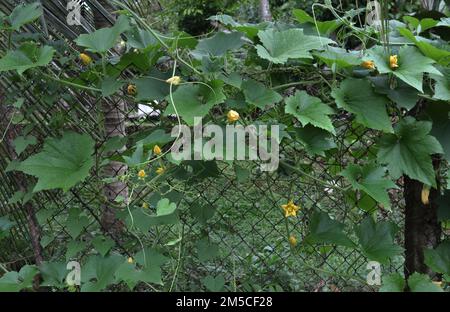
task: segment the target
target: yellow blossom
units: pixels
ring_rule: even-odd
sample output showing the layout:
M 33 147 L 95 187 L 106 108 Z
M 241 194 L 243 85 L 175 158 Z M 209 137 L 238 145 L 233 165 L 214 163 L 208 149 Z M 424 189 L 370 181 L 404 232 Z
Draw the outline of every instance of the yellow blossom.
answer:
M 142 208 L 147 209 L 149 208 L 149 204 L 145 202 L 142 204 Z
M 160 167 L 156 169 L 156 173 L 159 175 L 163 174 L 165 171 L 166 170 L 162 167 Z
M 179 85 L 181 81 L 181 78 L 178 76 L 174 76 L 166 80 L 167 83 L 175 85 Z
M 87 66 L 88 65 L 92 62 L 92 58 L 87 54 L 85 53 L 81 53 L 80 56 L 81 62 L 85 65 Z
M 155 145 L 153 149 L 154 154 L 156 155 L 160 155 L 162 151 L 160 147 L 157 145 Z
M 361 66 L 366 69 L 374 70 L 375 69 L 375 65 L 374 61 L 368 60 L 361 62 Z
M 389 59 L 390 64 L 390 68 L 393 69 L 395 69 L 399 67 L 398 62 L 398 56 L 396 55 L 391 55 Z
M 421 193 L 421 200 L 424 205 L 428 205 L 429 203 L 429 199 L 430 189 L 427 185 L 423 185 L 423 187 Z
M 138 177 L 141 178 L 145 178 L 146 176 L 146 174 L 144 170 L 140 170 L 138 173 Z
M 132 264 L 133 262 L 133 258 L 131 257 L 129 257 L 127 261 L 128 263 Z
M 297 240 L 295 236 L 294 235 L 290 235 L 289 240 L 290 245 L 293 247 L 295 247 L 297 244 Z
M 285 215 L 285 217 L 294 216 L 294 218 L 297 214 L 297 210 L 298 212 L 299 208 L 298 206 L 294 204 L 292 200 L 290 200 L 287 204 L 281 205 L 281 206 L 284 211 Z
M 135 95 L 137 93 L 137 89 L 135 85 L 131 84 L 129 85 L 128 85 L 127 89 L 127 93 L 130 95 Z
M 240 117 L 238 112 L 234 111 L 235 110 L 230 110 L 227 114 L 227 118 L 228 122 L 230 122 L 231 123 L 236 121 L 239 120 Z

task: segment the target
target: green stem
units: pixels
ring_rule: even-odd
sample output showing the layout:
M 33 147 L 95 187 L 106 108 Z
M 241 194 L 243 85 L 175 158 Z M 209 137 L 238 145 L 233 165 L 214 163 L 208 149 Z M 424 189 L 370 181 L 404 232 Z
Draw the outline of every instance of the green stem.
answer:
M 280 160 L 280 163 L 290 169 L 302 174 L 320 183 L 327 187 L 336 189 L 344 192 L 348 190 L 349 188 L 350 187 L 344 188 L 342 188 L 338 186 L 334 185 L 315 177 L 311 175 L 299 168 L 293 166 L 282 160 Z
M 78 84 L 65 80 L 60 79 L 44 73 L 42 73 L 43 76 L 50 79 L 63 84 L 74 87 L 80 89 L 88 90 L 98 92 L 102 92 L 102 90 L 97 88 L 86 86 Z

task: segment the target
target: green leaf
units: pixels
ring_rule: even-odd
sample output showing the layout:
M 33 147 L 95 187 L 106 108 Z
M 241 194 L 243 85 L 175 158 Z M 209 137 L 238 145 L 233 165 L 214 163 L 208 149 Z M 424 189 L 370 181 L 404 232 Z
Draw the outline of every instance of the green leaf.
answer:
M 401 253 L 403 249 L 399 246 L 394 244 L 394 235 L 398 229 L 392 222 L 381 222 L 375 223 L 375 221 L 369 216 L 362 221 L 360 225 L 356 227 L 355 231 L 359 241 L 363 254 L 371 260 L 377 261 L 381 263 L 386 263 L 388 259 Z
M 219 250 L 218 246 L 210 242 L 207 238 L 203 238 L 197 242 L 197 251 L 198 259 L 202 262 L 204 262 L 216 258 L 219 252 Z
M 24 289 L 32 288 L 34 278 L 38 272 L 38 268 L 34 265 L 24 265 L 19 272 L 11 271 L 4 274 L 0 279 L 0 292 L 17 292 Z
M 162 100 L 169 95 L 170 89 L 170 85 L 167 83 L 165 81 L 172 76 L 170 72 L 164 73 L 156 70 L 152 70 L 149 74 L 150 77 L 146 77 L 133 80 L 133 85 L 134 83 L 137 89 L 136 100 L 139 101 L 145 101 Z
M 17 155 L 19 155 L 30 145 L 34 145 L 37 143 L 37 139 L 33 136 L 25 136 L 27 137 L 20 136 L 22 137 L 17 137 L 13 142 Z
M 194 126 L 194 117 L 204 117 L 214 105 L 221 103 L 225 100 L 225 96 L 222 91 L 223 81 L 215 80 L 209 83 L 210 87 L 204 85 L 194 84 L 181 85 L 173 94 L 173 103 L 171 97 L 168 97 L 169 104 L 164 113 L 165 116 L 170 115 L 175 113 L 173 105 L 175 105 L 179 114 L 186 123 L 190 126 Z
M 345 49 L 333 47 L 328 47 L 325 51 L 321 52 L 316 52 L 312 54 L 319 59 L 331 68 L 335 66 L 339 68 L 344 68 L 356 66 L 361 64 L 361 60 L 356 54 L 348 53 Z
M 273 29 L 261 31 L 257 34 L 263 45 L 257 45 L 256 47 L 258 55 L 262 58 L 270 61 L 276 64 L 285 64 L 289 59 L 304 58 L 312 58 L 310 51 L 323 49 L 328 44 L 333 42 L 331 39 L 314 36 L 309 36 L 304 34 L 302 29 L 292 29 L 281 31 L 277 31 Z
M 115 244 L 115 243 L 111 238 L 100 235 L 101 236 L 96 236 L 92 241 L 92 243 L 94 247 L 99 253 L 102 257 L 106 256 L 106 255 L 111 249 Z
M 397 108 L 405 108 L 408 110 L 412 109 L 416 104 L 419 99 L 419 92 L 415 89 L 405 83 L 401 80 L 397 80 L 395 88 L 391 88 L 388 76 L 377 76 L 373 77 L 368 77 L 374 86 L 377 93 L 385 94 L 390 100 L 397 104 Z
M 82 215 L 81 216 L 81 211 L 77 208 L 71 208 L 69 211 L 69 215 L 65 223 L 66 231 L 70 234 L 73 239 L 76 239 L 85 228 L 89 225 L 89 221 L 87 217 Z
M 319 243 L 333 244 L 350 247 L 354 247 L 354 244 L 343 232 L 345 225 L 337 221 L 330 218 L 327 213 L 323 212 L 315 212 L 311 218 L 309 228 L 309 234 L 305 238 L 305 242 L 312 243 L 312 244 Z
M 448 135 L 450 130 L 450 105 L 446 105 L 446 103 L 438 102 L 429 102 L 427 104 L 426 111 L 427 115 L 431 118 L 432 122 L 432 129 L 430 133 L 433 136 L 438 140 L 442 147 L 444 152 L 445 159 L 450 162 L 450 136 Z
M 19 30 L 22 26 L 31 22 L 37 19 L 41 16 L 43 12 L 42 7 L 38 1 L 33 3 L 27 4 L 23 5 L 23 4 L 16 6 L 12 12 L 9 17 L 9 21 L 11 25 L 11 29 L 15 31 Z
M 378 141 L 379 149 L 377 156 L 380 163 L 387 164 L 391 176 L 396 179 L 405 174 L 412 178 L 431 186 L 436 187 L 436 182 L 435 175 L 430 154 L 443 153 L 442 147 L 434 137 L 428 134 L 432 126 L 432 122 L 418 121 L 411 117 L 406 117 L 397 124 L 395 130 L 395 134 L 387 134 Z
M 424 56 L 414 47 L 410 46 L 405 46 L 401 47 L 398 53 L 398 68 L 394 69 L 390 69 L 389 55 L 385 54 L 383 47 L 378 46 L 368 51 L 372 58 L 378 71 L 382 74 L 392 74 L 399 78 L 419 91 L 423 92 L 422 86 L 423 80 L 423 72 L 439 75 L 443 75 L 433 66 L 434 60 Z
M 310 124 L 328 131 L 335 134 L 335 131 L 331 120 L 328 115 L 333 114 L 333 109 L 327 105 L 322 102 L 319 98 L 308 95 L 305 91 L 297 91 L 294 95 L 289 97 L 285 100 L 286 104 L 285 108 L 285 112 L 294 116 L 301 122 L 303 126 Z
M 241 47 L 245 43 L 242 39 L 243 34 L 239 32 L 233 32 L 229 33 L 221 32 L 217 32 L 213 37 L 200 40 L 196 48 L 193 52 L 194 55 L 198 57 L 206 55 L 218 56 L 222 56 L 229 50 L 235 50 Z
M 131 48 L 143 50 L 148 48 L 148 47 L 157 45 L 159 44 L 155 37 L 148 31 L 141 29 L 137 28 L 133 28 L 130 32 L 129 30 L 126 35 L 127 39 L 127 43 Z
M 45 141 L 43 150 L 39 153 L 30 157 L 19 164 L 17 170 L 38 177 L 38 182 L 34 188 L 33 192 L 50 189 L 61 188 L 66 191 L 78 183 L 84 180 L 89 174 L 89 172 L 94 163 L 92 156 L 94 149 L 94 142 L 90 136 L 86 134 L 79 134 L 72 132 L 67 132 L 60 138 L 49 138 Z
M 435 88 L 433 98 L 434 99 L 446 101 L 450 101 L 450 68 L 448 67 L 439 67 L 440 72 L 443 74 L 442 76 L 431 74 L 430 77 L 435 80 Z M 449 59 L 450 57 L 450 52 L 449 54 Z
M 213 217 L 215 213 L 215 209 L 212 207 L 208 205 L 192 205 L 190 208 L 190 212 L 193 217 L 202 224 L 204 225 L 208 222 L 207 221 Z
M 324 152 L 333 149 L 337 147 L 330 133 L 322 129 L 315 127 L 311 125 L 307 125 L 306 127 L 300 128 L 296 128 L 295 131 L 297 139 L 303 144 L 307 153 L 313 156 L 316 155 L 325 156 Z
M 47 65 L 52 59 L 53 55 L 55 51 L 52 47 L 48 46 L 44 46 L 40 47 L 33 43 L 25 43 L 20 46 L 18 50 L 8 51 L 4 57 L 0 59 L 0 72 L 5 71 L 16 70 L 20 75 L 28 69 Z
M 406 283 L 405 282 L 405 278 L 398 273 L 393 273 L 383 278 L 382 287 L 378 290 L 381 292 L 403 292 L 405 288 Z
M 298 9 L 293 9 L 292 13 L 299 23 L 309 23 L 314 24 L 314 28 L 317 27 L 319 34 L 326 35 L 328 35 L 335 31 L 342 23 L 342 22 L 337 20 L 325 21 L 317 21 L 306 12 L 304 10 Z
M 67 248 L 65 256 L 66 257 L 66 261 L 68 261 L 71 259 L 77 259 L 77 255 L 87 247 L 87 243 L 83 241 L 79 241 L 73 240 L 68 243 L 67 244 Z
M 433 41 L 419 36 L 414 36 L 412 32 L 408 29 L 404 28 L 397 28 L 398 32 L 403 36 L 415 44 L 424 55 L 434 60 L 440 64 L 446 66 L 450 64 L 450 51 L 438 48 Z
M 202 279 L 203 286 L 204 285 L 209 291 L 213 292 L 217 292 L 222 291 L 224 286 L 225 286 L 225 280 L 223 276 L 221 275 L 214 277 L 211 275 L 209 275 Z
M 64 281 L 68 273 L 67 266 L 66 262 L 43 262 L 39 267 L 40 272 L 43 279 L 42 286 L 50 286 L 58 288 L 63 288 L 67 286 Z
M 121 88 L 124 83 L 122 81 L 118 81 L 113 78 L 108 76 L 101 82 L 101 86 L 102 94 L 103 97 L 107 97 L 115 93 Z
M 114 275 L 117 270 L 124 260 L 123 256 L 115 255 L 111 255 L 107 257 L 95 256 L 90 256 L 88 260 L 85 265 L 81 267 L 81 276 L 83 284 L 81 288 L 81 292 L 98 292 L 113 284 L 114 280 Z
M 241 85 L 246 101 L 251 104 L 262 109 L 269 105 L 272 105 L 282 100 L 281 95 L 274 91 L 268 88 L 263 84 L 259 82 L 250 79 L 245 81 Z
M 96 53 L 105 53 L 114 46 L 122 33 L 130 28 L 128 20 L 126 16 L 120 15 L 116 22 L 114 26 L 110 28 L 103 28 L 95 31 L 95 32 L 87 34 L 82 34 L 77 38 L 75 39 L 75 43 L 78 45 L 86 48 L 86 50 Z
M 441 288 L 436 285 L 432 283 L 429 276 L 425 274 L 420 274 L 416 272 L 415 273 L 411 275 L 408 279 L 408 283 L 409 289 L 411 292 L 444 292 Z
M 429 267 L 435 272 L 441 273 L 445 274 L 450 275 L 450 239 L 441 243 L 434 249 L 424 249 L 425 264 Z
M 369 195 L 374 199 L 383 205 L 385 209 L 390 210 L 390 200 L 386 189 L 398 188 L 395 183 L 385 177 L 385 169 L 374 164 L 368 164 L 364 166 L 360 166 L 353 164 L 349 164 L 345 170 L 341 172 L 341 175 L 345 177 L 351 184 L 354 189 L 363 191 Z
M 389 102 L 385 96 L 375 93 L 369 81 L 360 79 L 347 78 L 341 83 L 339 88 L 333 88 L 331 95 L 335 98 L 337 106 L 355 114 L 357 122 L 370 128 L 384 131 L 385 132 L 393 132 L 391 122 L 386 110 L 386 106 Z
M 169 215 L 175 212 L 175 211 L 177 207 L 175 203 L 170 203 L 169 199 L 165 198 L 162 198 L 158 203 L 156 208 L 157 214 L 157 216 L 162 216 Z

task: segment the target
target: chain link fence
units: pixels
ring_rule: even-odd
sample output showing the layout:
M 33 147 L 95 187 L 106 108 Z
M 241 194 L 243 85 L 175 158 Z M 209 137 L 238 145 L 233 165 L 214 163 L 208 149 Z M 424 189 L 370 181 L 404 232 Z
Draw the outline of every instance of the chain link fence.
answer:
M 349 115 L 343 114 L 335 122 L 337 133 L 330 145 L 336 151 L 332 160 L 306 152 L 305 146 L 314 149 L 314 137 L 303 141 L 287 140 L 282 144 L 280 155 L 282 161 L 276 173 L 261 172 L 257 163 L 249 161 L 217 162 L 192 161 L 189 165 L 190 171 L 181 168 L 161 184 L 132 186 L 119 182 L 105 182 L 105 176 L 113 177 L 125 173 L 127 169 L 119 166 L 117 172 L 105 174 L 100 165 L 95 166 L 86 180 L 68 191 L 45 191 L 37 193 L 26 203 L 14 199 L 18 192 L 26 193 L 33 185 L 33 179 L 7 169 L 16 158 L 23 160 L 41 150 L 44 139 L 60 135 L 66 129 L 88 134 L 96 141 L 94 158 L 100 162 L 111 135 L 103 126 L 105 117 L 113 115 L 121 126 L 115 129 L 115 135 L 128 138 L 127 147 L 156 130 L 170 131 L 175 121 L 158 113 L 158 103 L 137 103 L 124 92 L 107 98 L 94 97 L 92 93 L 56 83 L 50 83 L 39 75 L 27 73 L 20 77 L 12 73 L 2 73 L 0 78 L 2 109 L 2 130 L 7 131 L 0 145 L 0 217 L 6 216 L 15 223 L 12 234 L 0 241 L 0 262 L 13 270 L 36 260 L 33 231 L 40 229 L 41 260 L 66 262 L 74 259 L 81 262 L 93 252 L 92 248 L 99 240 L 111 242 L 112 249 L 129 256 L 140 250 L 141 245 L 163 246 L 163 253 L 169 259 L 162 267 L 163 281 L 173 284 L 174 291 L 203 290 L 202 281 L 206 276 L 223 279 L 226 290 L 249 291 L 255 290 L 296 291 L 374 291 L 366 282 L 368 259 L 357 249 L 323 244 L 307 246 L 299 253 L 294 253 L 287 238 L 293 234 L 300 243 L 307 236 L 312 211 L 324 211 L 350 229 L 360 224 L 361 220 L 374 209 L 378 209 L 380 218 L 392 221 L 402 228 L 404 203 L 401 188 L 391 191 L 392 212 L 385 210 L 370 199 L 352 191 L 346 191 L 347 182 L 335 175 L 350 163 L 356 163 L 372 150 L 376 134 L 363 130 L 353 123 Z M 134 192 L 130 206 L 145 213 L 145 204 L 153 209 L 162 195 L 177 203 L 181 224 L 169 219 L 143 233 L 139 231 L 139 215 L 134 215 L 135 227 L 116 234 L 103 228 L 102 213 L 105 205 L 111 205 L 123 222 L 130 222 L 128 212 L 120 200 L 110 202 L 104 188 L 112 183 L 120 183 L 125 193 Z M 63 12 L 65 7 L 63 1 L 44 2 L 47 35 L 40 23 L 27 26 L 28 35 L 39 35 L 42 41 L 52 40 L 61 44 L 58 50 L 61 56 L 69 56 L 70 40 L 93 27 L 74 27 L 62 32 L 64 21 L 55 13 L 56 7 Z M 302 207 L 297 218 L 285 219 L 279 207 L 292 199 Z M 32 137 L 36 140 L 18 155 L 11 144 L 18 137 Z M 403 271 L 403 258 L 399 257 L 382 268 L 382 274 Z M 74 74 L 65 70 L 65 65 L 53 63 L 46 71 L 48 75 L 65 75 L 69 77 Z M 294 159 L 313 169 L 303 174 L 290 169 L 288 162 Z M 0 4 L 0 10 L 8 15 L 14 6 L 13 0 Z M 121 77 L 129 82 L 133 79 L 133 71 L 124 71 Z M 122 150 L 108 153 L 110 159 L 121 156 Z M 397 235 L 397 243 L 403 246 L 403 234 Z M 85 1 L 95 9 L 99 4 L 95 1 Z M 2 38 L 0 48 L 6 50 L 6 39 Z M 15 102 L 18 96 L 24 100 L 20 107 Z M 337 188 L 324 186 L 323 180 Z M 145 284 L 140 289 L 149 289 Z

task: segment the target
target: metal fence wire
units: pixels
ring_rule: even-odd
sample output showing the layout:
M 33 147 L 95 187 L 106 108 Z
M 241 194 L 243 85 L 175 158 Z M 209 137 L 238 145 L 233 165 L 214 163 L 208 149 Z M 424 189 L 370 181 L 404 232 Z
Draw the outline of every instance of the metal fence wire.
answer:
M 105 184 L 105 172 L 94 169 L 86 180 L 66 192 L 56 190 L 39 192 L 26 204 L 12 201 L 17 191 L 29 189 L 33 184 L 33 178 L 6 169 L 17 156 L 8 143 L 7 137 L 0 143 L 0 216 L 7 216 L 16 224 L 10 236 L 0 241 L 0 262 L 15 270 L 36 260 L 33 251 L 33 223 L 41 232 L 42 261 L 59 261 L 64 263 L 74 259 L 81 262 L 93 253 L 92 246 L 100 235 L 114 243 L 112 250 L 130 256 L 140 250 L 142 242 L 164 247 L 162 252 L 168 259 L 162 267 L 162 279 L 167 286 L 176 272 L 173 290 L 203 290 L 202 280 L 207 276 L 224 278 L 226 290 L 336 291 L 373 290 L 365 281 L 368 259 L 356 249 L 323 244 L 306 248 L 304 252 L 293 254 L 287 238 L 286 223 L 300 243 L 307 233 L 312 212 L 317 210 L 326 212 L 333 218 L 353 229 L 373 209 L 378 209 L 381 219 L 392 221 L 402 227 L 404 206 L 402 188 L 389 191 L 393 207 L 391 212 L 384 210 L 366 198 L 335 188 L 326 188 L 319 180 L 327 181 L 336 185 L 347 185 L 343 178 L 336 178 L 336 170 L 350 163 L 358 163 L 365 153 L 372 153 L 374 134 L 357 127 L 347 115 L 342 115 L 335 123 L 338 130 L 334 140 L 337 151 L 333 160 L 306 154 L 303 143 L 294 141 L 281 147 L 281 159 L 300 159 L 303 164 L 312 166 L 313 170 L 307 176 L 291 170 L 282 164 L 277 172 L 260 172 L 257 162 L 237 161 L 232 165 L 224 161 L 209 162 L 193 161 L 191 172 L 181 170 L 160 185 L 142 185 L 133 190 L 134 196 L 130 205 L 138 208 L 146 204 L 153 208 L 162 195 L 177 203 L 181 223 L 173 224 L 169 221 L 144 233 L 125 230 L 119 236 L 102 228 L 102 214 L 105 196 L 100 186 Z M 41 150 L 46 137 L 56 137 L 68 129 L 88 134 L 96 141 L 94 158 L 98 159 L 110 136 L 102 127 L 105 117 L 115 113 L 120 125 L 115 131 L 130 138 L 128 145 L 139 140 L 143 129 L 148 133 L 161 128 L 169 133 L 174 121 L 157 113 L 139 112 L 144 107 L 127 98 L 126 92 L 106 98 L 96 97 L 91 93 L 56 83 L 49 83 L 36 75 L 25 73 L 22 78 L 9 71 L 0 75 L 0 86 L 2 102 L 2 129 L 6 129 L 6 123 L 13 118 L 7 136 L 34 136 L 37 143 L 29 147 L 17 157 L 22 160 Z M 61 42 L 60 54 L 70 47 L 70 41 L 80 33 L 93 30 L 88 18 L 85 26 L 66 29 L 62 16 L 66 16 L 66 1 L 43 1 L 47 35 L 39 22 L 26 26 L 28 34 L 39 34 L 44 42 L 51 38 L 55 42 Z M 294 198 L 301 206 L 299 217 L 287 220 L 282 216 L 279 206 Z M 382 267 L 383 274 L 403 271 L 403 256 Z M 1 1 L 0 11 L 8 15 L 15 5 L 15 1 Z M 47 72 L 56 75 L 65 71 L 65 65 L 52 63 Z M 17 95 L 25 100 L 19 110 L 10 104 Z M 183 233 L 183 249 L 169 245 L 179 237 Z M 128 81 L 133 79 L 133 71 L 125 71 L 122 77 Z M 118 200 L 118 212 L 126 216 L 127 212 Z M 396 238 L 398 244 L 403 245 L 403 234 L 399 233 Z M 97 1 L 85 1 L 93 8 L 99 8 Z M 356 205 L 349 205 L 348 196 L 355 196 Z M 155 290 L 145 284 L 137 286 L 142 290 Z M 119 171 L 109 176 L 121 175 L 126 168 L 118 167 Z M 205 247 L 212 250 L 207 256 L 200 251 Z M 6 49 L 6 40 L 0 40 L 1 49 Z M 108 157 L 120 156 L 121 151 L 116 151 Z M 129 186 L 122 183 L 125 192 L 130 192 Z M 156 289 L 168 288 L 157 284 Z M 237 173 L 236 166 L 243 170 Z

